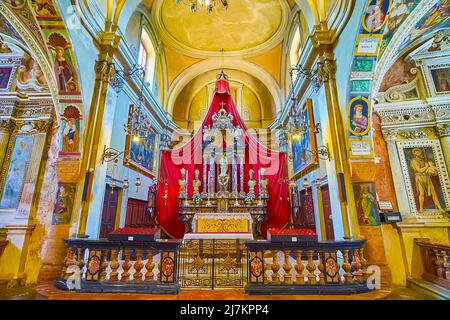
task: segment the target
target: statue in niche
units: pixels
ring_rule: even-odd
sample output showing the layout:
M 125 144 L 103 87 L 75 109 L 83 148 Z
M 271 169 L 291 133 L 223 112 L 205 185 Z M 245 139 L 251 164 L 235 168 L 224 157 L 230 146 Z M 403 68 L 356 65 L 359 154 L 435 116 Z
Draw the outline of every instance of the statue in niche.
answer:
M 69 153 L 79 153 L 79 146 L 80 136 L 79 132 L 80 128 L 80 121 L 82 117 L 78 108 L 74 106 L 69 106 L 64 109 L 64 113 L 61 115 L 61 119 L 65 122 L 65 127 L 63 127 L 63 142 L 62 151 Z
M 265 175 L 265 168 L 261 168 L 261 179 L 260 183 L 261 191 L 261 197 L 263 198 L 267 198 L 268 196 L 267 190 L 267 186 L 269 182 L 269 181 Z
M 199 175 L 200 173 L 198 169 L 197 168 L 194 172 L 194 178 L 192 183 L 193 187 L 193 198 L 199 197 L 200 195 L 199 189 L 201 186 L 201 182 L 199 178 Z
M 251 169 L 249 171 L 249 178 L 248 183 L 249 191 L 247 195 L 253 198 L 255 198 L 255 191 L 256 181 L 254 178 L 254 171 L 255 170 Z
M 185 198 L 186 196 L 186 182 L 187 184 L 186 177 L 186 171 L 183 167 L 180 171 L 181 176 L 179 180 L 178 179 L 179 189 L 179 198 Z
M 43 73 L 40 69 L 38 65 L 36 65 L 35 60 L 31 57 L 25 58 L 25 60 L 23 65 L 19 68 L 18 73 L 18 88 L 24 90 L 29 89 L 33 89 L 40 90 L 44 87 L 47 88 L 47 82 Z
M 410 162 L 410 166 L 414 173 L 414 179 L 416 188 L 418 195 L 418 203 L 419 205 L 418 212 L 423 214 L 424 210 L 425 197 L 431 196 L 434 204 L 437 209 L 441 212 L 445 212 L 441 205 L 439 198 L 432 180 L 432 177 L 438 176 L 439 172 L 433 161 L 426 161 L 424 158 L 424 151 L 420 148 L 414 148 L 412 151 L 413 158 Z

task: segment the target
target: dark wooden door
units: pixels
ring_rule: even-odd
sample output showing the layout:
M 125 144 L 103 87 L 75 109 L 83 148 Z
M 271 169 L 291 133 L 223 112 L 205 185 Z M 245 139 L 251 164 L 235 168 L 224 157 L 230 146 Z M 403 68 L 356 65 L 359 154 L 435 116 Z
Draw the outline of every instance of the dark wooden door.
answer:
M 307 190 L 302 190 L 300 193 L 300 208 L 299 221 L 298 223 L 300 227 L 316 231 L 316 226 L 314 212 L 314 203 L 312 193 L 312 189 L 308 188 Z
M 111 190 L 110 186 L 107 185 L 105 192 L 103 207 L 101 224 L 100 233 L 100 238 L 106 238 L 110 232 L 114 231 L 117 211 L 118 202 L 119 194 L 119 188 L 115 188 Z
M 321 187 L 321 188 L 323 204 L 326 232 L 327 240 L 335 240 L 333 222 L 331 217 L 332 213 L 330 197 L 329 190 L 329 185 L 325 185 Z
M 128 199 L 126 216 L 125 227 L 151 227 L 151 216 L 147 211 L 148 205 L 148 201 L 141 200 L 130 198 Z

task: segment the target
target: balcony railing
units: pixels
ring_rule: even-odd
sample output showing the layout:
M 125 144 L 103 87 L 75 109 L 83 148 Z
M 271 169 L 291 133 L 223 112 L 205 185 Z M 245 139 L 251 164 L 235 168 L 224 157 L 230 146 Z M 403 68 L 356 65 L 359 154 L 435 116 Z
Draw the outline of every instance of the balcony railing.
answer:
M 245 290 L 249 294 L 351 294 L 371 291 L 366 281 L 369 276 L 367 270 L 367 262 L 364 256 L 363 241 L 340 241 L 291 243 L 271 242 L 247 242 L 249 253 L 249 280 Z
M 179 290 L 177 275 L 177 255 L 180 241 L 169 241 L 129 242 L 102 240 L 72 239 L 66 239 L 67 248 L 67 255 L 65 259 L 61 277 L 56 283 L 57 288 L 65 290 L 74 290 L 78 292 L 133 292 L 163 294 L 176 294 Z
M 210 250 L 203 240 L 195 242 L 198 246 L 192 248 L 192 253 L 186 254 L 186 248 L 180 246 L 181 241 L 154 240 L 145 242 L 77 239 L 66 239 L 67 253 L 60 279 L 56 280 L 56 287 L 65 290 L 74 290 L 78 292 L 127 292 L 161 294 L 167 293 L 174 294 L 179 292 L 180 284 L 194 271 L 207 273 L 201 275 L 213 280 L 236 269 L 239 275 L 244 275 L 238 285 L 251 295 L 294 294 L 351 294 L 371 291 L 367 282 L 369 275 L 363 247 L 364 242 L 360 240 L 319 242 L 315 241 L 288 242 L 232 240 L 230 246 L 222 247 L 216 243 Z M 241 254 L 236 254 L 235 248 L 241 248 Z
M 448 245 L 433 243 L 426 239 L 416 239 L 415 243 L 420 247 L 423 265 L 425 271 L 422 275 L 422 279 L 432 282 L 450 290 L 450 265 L 449 261 L 450 253 L 450 246 Z

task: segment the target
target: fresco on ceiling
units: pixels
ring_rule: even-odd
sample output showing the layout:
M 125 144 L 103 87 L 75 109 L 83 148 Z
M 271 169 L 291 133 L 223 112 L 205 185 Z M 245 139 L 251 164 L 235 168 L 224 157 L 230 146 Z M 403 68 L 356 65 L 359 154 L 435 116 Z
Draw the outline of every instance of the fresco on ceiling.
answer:
M 31 3 L 36 14 L 39 17 L 49 18 L 57 16 L 57 12 L 53 3 L 52 0 L 31 0 Z
M 380 88 L 380 92 L 386 92 L 389 88 L 397 86 L 403 84 L 408 83 L 414 79 L 415 75 L 410 71 L 414 66 L 410 63 L 406 62 L 403 58 L 399 58 L 393 65 L 384 76 L 383 81 Z
M 381 51 L 381 55 L 384 51 L 384 50 L 390 42 L 400 26 L 417 6 L 422 0 L 393 0 L 389 16 L 388 17 L 385 30 L 384 29 L 383 41 L 383 45 Z
M 25 136 L 17 135 L 14 147 L 12 153 L 2 195 L 0 205 L 0 209 L 14 209 L 18 207 L 19 203 L 25 176 L 27 169 L 33 144 L 33 136 Z
M 443 28 L 450 27 L 450 0 L 439 0 L 422 18 L 417 22 L 415 26 L 412 30 L 403 40 L 400 45 L 395 54 L 398 54 L 425 33 L 429 34 L 435 31 L 439 28 Z
M 21 42 L 21 43 L 25 44 L 22 38 L 16 30 L 4 16 L 0 14 L 0 33 L 2 33 Z
M 26 4 L 26 0 L 1 0 L 4 2 L 9 6 L 14 9 L 20 9 L 24 8 Z

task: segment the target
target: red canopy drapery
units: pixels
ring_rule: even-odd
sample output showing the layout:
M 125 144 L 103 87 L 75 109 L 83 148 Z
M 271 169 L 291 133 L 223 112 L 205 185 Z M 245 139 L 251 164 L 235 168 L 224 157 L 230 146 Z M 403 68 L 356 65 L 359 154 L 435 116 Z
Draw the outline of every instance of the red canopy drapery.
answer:
M 254 179 L 258 180 L 258 171 L 261 167 L 266 169 L 266 176 L 269 182 L 267 188 L 269 199 L 267 205 L 268 220 L 262 226 L 262 231 L 265 237 L 267 228 L 282 228 L 286 226 L 289 220 L 290 209 L 289 194 L 289 187 L 287 181 L 286 154 L 266 148 L 247 132 L 245 125 L 237 111 L 230 93 L 228 81 L 220 80 L 216 82 L 215 95 L 201 127 L 189 141 L 179 148 L 162 152 L 160 164 L 159 176 L 161 183 L 158 184 L 157 197 L 157 220 L 162 229 L 172 238 L 181 239 L 185 231 L 184 224 L 178 220 L 179 208 L 178 198 L 179 190 L 180 169 L 185 168 L 188 173 L 188 195 L 191 196 L 193 191 L 192 182 L 196 168 L 200 171 L 200 177 L 203 177 L 202 152 L 203 128 L 212 125 L 212 116 L 223 107 L 227 112 L 233 116 L 233 126 L 239 125 L 243 130 L 243 138 L 247 147 L 245 152 L 244 181 L 247 182 L 249 178 L 249 170 L 253 169 L 255 173 Z M 248 187 L 246 182 L 243 189 L 248 193 Z M 259 194 L 258 183 L 255 192 Z M 206 184 L 202 180 L 202 187 Z M 163 198 L 166 193 L 167 199 Z

